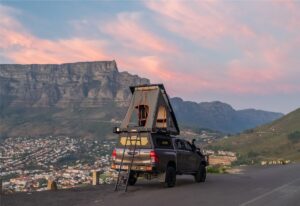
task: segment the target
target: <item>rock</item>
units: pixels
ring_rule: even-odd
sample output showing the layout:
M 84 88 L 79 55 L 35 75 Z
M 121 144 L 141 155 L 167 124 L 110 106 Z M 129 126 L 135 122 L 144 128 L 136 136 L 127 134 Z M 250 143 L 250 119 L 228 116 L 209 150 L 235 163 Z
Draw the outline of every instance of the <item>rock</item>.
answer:
M 1 99 L 0 106 L 50 107 L 53 106 L 61 108 L 65 108 L 69 107 L 75 103 L 86 107 L 99 106 L 99 103 L 106 102 L 114 102 L 119 106 L 124 106 L 130 99 L 131 95 L 128 86 L 133 85 L 150 83 L 148 79 L 142 78 L 135 75 L 131 75 L 126 72 L 119 72 L 115 61 L 101 61 L 97 62 L 88 62 L 70 63 L 57 65 L 53 64 L 37 65 L 38 64 L 28 65 L 6 64 L 0 66 L 0 95 Z

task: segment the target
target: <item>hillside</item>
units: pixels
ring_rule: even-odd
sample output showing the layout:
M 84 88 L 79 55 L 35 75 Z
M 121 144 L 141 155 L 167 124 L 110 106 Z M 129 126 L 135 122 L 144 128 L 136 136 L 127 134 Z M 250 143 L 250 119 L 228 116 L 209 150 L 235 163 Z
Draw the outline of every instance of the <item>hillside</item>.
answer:
M 125 114 L 131 95 L 128 86 L 151 83 L 148 79 L 143 78 L 124 72 L 119 72 L 115 61 L 98 61 L 96 62 L 84 62 L 60 64 L 35 64 L 31 65 L 5 64 L 0 65 L 0 137 L 15 136 L 34 136 L 57 135 L 84 136 L 89 137 L 108 138 L 112 136 L 112 127 L 119 124 Z M 261 124 L 269 122 L 279 117 L 282 114 L 253 110 L 236 111 L 230 105 L 219 102 L 204 103 L 186 102 L 179 98 L 172 98 L 172 103 L 178 119 L 182 127 L 205 128 L 230 133 L 239 132 L 245 129 L 251 128 Z
M 217 102 L 207 102 L 197 103 L 189 101 L 184 101 L 180 98 L 172 98 L 171 101 L 177 117 L 180 123 L 183 125 L 191 126 L 199 128 L 207 128 L 225 133 L 236 133 L 241 132 L 247 129 L 254 128 L 260 125 L 270 122 L 279 118 L 284 115 L 280 113 L 270 112 L 252 109 L 240 110 L 235 110 L 228 104 L 216 101 Z
M 285 116 L 271 123 L 257 128 L 252 130 L 249 130 L 240 135 L 228 138 L 217 143 L 213 145 L 213 148 L 218 149 L 223 149 L 233 151 L 239 153 L 240 157 L 240 161 L 246 163 L 253 160 L 257 162 L 263 160 L 285 159 L 297 161 L 300 161 L 300 109 L 298 109 Z

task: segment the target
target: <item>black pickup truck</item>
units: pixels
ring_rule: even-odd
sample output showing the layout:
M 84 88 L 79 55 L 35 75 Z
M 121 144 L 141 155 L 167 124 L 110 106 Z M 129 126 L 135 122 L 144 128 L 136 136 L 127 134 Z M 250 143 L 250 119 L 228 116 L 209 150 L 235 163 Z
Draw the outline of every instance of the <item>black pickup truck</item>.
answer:
M 158 178 L 163 182 L 166 187 L 173 187 L 176 183 L 176 175 L 188 174 L 193 175 L 196 182 L 204 182 L 206 178 L 206 167 L 208 164 L 208 160 L 207 156 L 203 155 L 199 149 L 195 147 L 195 145 L 181 138 L 153 133 L 144 132 L 139 134 L 135 133 L 131 133 L 130 136 L 131 141 L 125 140 L 129 137 L 121 133 L 119 137 L 119 141 L 117 146 L 112 153 L 112 162 L 111 169 L 127 171 L 129 166 L 131 166 L 128 182 L 129 185 L 134 185 L 140 175 L 147 179 Z M 131 163 L 133 154 L 134 158 L 132 164 Z M 135 142 L 139 136 L 139 142 Z M 122 164 L 122 169 L 119 168 Z M 122 159 L 123 159 L 123 163 L 121 164 Z M 126 148 L 124 150 L 125 144 Z

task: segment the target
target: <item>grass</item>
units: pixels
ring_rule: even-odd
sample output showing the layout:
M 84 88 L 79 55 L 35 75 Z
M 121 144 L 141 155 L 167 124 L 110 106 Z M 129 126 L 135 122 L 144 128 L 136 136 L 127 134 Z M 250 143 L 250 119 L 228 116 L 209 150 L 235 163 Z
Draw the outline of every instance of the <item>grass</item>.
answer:
M 238 155 L 238 161 L 234 164 L 248 164 L 253 162 L 258 163 L 263 160 L 272 160 L 283 159 L 295 161 L 300 161 L 300 140 L 299 142 L 300 136 L 299 132 L 300 130 L 300 109 L 299 109 L 271 123 L 246 132 L 236 136 L 231 137 L 227 139 L 222 140 L 210 146 L 211 149 L 220 150 L 220 149 L 225 150 L 236 152 Z

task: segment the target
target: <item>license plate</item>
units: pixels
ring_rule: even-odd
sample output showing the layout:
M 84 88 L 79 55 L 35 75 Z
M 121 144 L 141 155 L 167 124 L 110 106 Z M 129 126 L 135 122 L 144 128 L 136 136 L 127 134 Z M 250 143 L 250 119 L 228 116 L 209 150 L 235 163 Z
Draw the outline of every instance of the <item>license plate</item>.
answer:
M 124 165 L 123 164 L 122 169 L 127 170 L 128 169 L 128 165 Z M 120 167 L 120 165 L 118 165 L 117 164 L 116 169 L 119 169 Z

